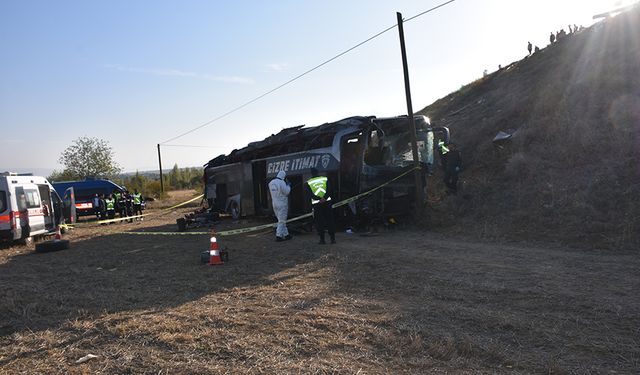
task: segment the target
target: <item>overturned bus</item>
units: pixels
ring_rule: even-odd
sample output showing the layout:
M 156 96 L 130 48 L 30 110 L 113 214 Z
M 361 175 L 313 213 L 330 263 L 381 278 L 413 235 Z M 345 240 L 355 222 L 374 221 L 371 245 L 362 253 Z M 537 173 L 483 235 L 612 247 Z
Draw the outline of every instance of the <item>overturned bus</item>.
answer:
M 205 194 L 211 208 L 217 211 L 230 213 L 235 217 L 251 215 L 268 215 L 272 213 L 268 184 L 282 169 L 293 186 L 289 198 L 289 217 L 311 212 L 311 202 L 305 195 L 305 181 L 311 177 L 309 169 L 314 168 L 330 179 L 333 187 L 333 197 L 336 202 L 370 190 L 413 168 L 413 157 L 411 145 L 411 134 L 408 117 L 379 118 L 371 117 L 351 117 L 335 122 L 312 127 L 299 126 L 288 128 L 259 142 L 254 142 L 243 148 L 232 151 L 229 155 L 221 155 L 211 160 L 204 166 Z M 407 213 L 415 206 L 415 180 L 411 172 L 362 199 L 341 208 L 337 215 L 343 217 L 353 217 L 362 214 L 383 216 Z M 447 144 L 449 140 L 449 130 L 444 127 L 432 128 L 425 116 L 415 116 L 417 139 L 423 184 L 422 188 L 426 188 L 426 179 L 434 164 L 434 133 Z

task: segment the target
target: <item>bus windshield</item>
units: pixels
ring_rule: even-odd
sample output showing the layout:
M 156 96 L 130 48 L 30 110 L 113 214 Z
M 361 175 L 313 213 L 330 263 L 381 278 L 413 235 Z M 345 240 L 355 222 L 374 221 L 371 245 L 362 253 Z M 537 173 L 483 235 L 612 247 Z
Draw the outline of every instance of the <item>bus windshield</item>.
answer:
M 382 129 L 374 129 L 369 132 L 369 137 L 366 151 L 365 152 L 365 163 L 372 166 L 405 167 L 413 164 L 413 156 L 411 142 L 411 135 L 406 126 L 389 126 Z M 418 148 L 419 158 L 421 162 L 429 165 L 433 164 L 433 133 L 429 132 L 419 131 L 417 144 Z

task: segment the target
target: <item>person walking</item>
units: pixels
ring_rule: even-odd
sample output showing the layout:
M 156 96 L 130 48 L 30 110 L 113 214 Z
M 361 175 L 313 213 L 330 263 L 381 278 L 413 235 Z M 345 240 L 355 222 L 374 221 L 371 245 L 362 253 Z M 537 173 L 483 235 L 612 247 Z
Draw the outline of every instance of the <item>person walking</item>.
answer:
M 290 184 L 285 180 L 286 176 L 286 172 L 281 170 L 274 179 L 270 181 L 268 185 L 271 196 L 273 210 L 278 222 L 276 228 L 276 241 L 279 242 L 292 239 L 292 238 L 288 231 L 286 224 L 288 213 L 288 199 L 291 189 Z
M 447 162 L 445 171 L 444 180 L 449 192 L 455 195 L 457 194 L 458 178 L 459 172 L 461 171 L 462 163 L 461 154 L 454 143 L 449 143 L 449 150 L 447 158 Z
M 332 245 L 336 243 L 335 236 L 335 223 L 332 209 L 331 192 L 331 186 L 327 177 L 320 176 L 316 168 L 311 168 L 311 173 L 312 177 L 307 181 L 307 190 L 310 195 L 313 210 L 314 223 L 320 239 L 319 244 L 326 244 L 325 239 L 325 229 L 329 234 Z
M 134 189 L 134 194 L 132 195 L 133 205 L 133 214 L 134 216 L 142 215 L 142 204 L 144 199 L 137 189 Z M 138 220 L 143 221 L 143 217 L 141 216 L 140 217 L 135 219 Z

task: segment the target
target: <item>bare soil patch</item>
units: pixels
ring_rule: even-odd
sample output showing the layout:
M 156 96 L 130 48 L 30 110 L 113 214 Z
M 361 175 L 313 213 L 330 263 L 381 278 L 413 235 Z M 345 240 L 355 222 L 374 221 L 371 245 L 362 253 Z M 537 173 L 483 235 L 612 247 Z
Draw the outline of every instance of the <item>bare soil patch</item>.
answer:
M 638 373 L 640 369 L 640 330 L 639 261 L 636 254 L 570 250 L 564 248 L 476 242 L 412 230 L 386 231 L 374 236 L 337 234 L 338 245 L 316 245 L 316 235 L 300 233 L 291 242 L 275 243 L 272 232 L 220 238 L 220 243 L 230 251 L 230 261 L 221 267 L 199 264 L 199 253 L 209 247 L 208 235 L 125 235 L 122 231 L 174 231 L 178 211 L 131 224 L 77 227 L 69 236 L 73 248 L 56 253 L 36 254 L 29 248 L 17 246 L 0 251 L 0 373 L 69 373 L 74 374 L 155 373 L 515 373 Z M 250 225 L 249 220 L 238 223 L 224 222 L 217 230 Z M 89 353 L 99 356 L 81 365 L 74 362 Z

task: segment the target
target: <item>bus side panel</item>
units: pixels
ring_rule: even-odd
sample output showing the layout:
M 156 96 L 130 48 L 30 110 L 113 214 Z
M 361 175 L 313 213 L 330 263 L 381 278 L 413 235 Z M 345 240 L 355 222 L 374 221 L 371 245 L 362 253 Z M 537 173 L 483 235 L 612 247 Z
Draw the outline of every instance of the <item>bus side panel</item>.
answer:
M 254 194 L 253 190 L 252 177 L 252 166 L 250 162 L 242 163 L 242 171 L 243 175 L 241 183 L 240 191 L 241 195 L 241 210 L 242 216 L 255 215 Z

